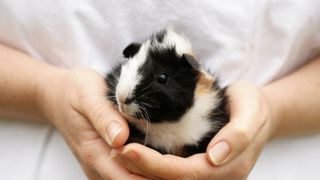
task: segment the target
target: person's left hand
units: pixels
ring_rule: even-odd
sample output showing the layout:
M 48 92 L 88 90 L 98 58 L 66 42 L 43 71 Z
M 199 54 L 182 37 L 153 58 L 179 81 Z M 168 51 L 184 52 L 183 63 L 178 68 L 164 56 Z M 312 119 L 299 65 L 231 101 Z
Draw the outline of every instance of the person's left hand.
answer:
M 127 160 L 125 165 L 130 172 L 154 179 L 224 179 L 239 180 L 246 179 L 250 171 L 254 165 L 265 144 L 272 135 L 275 128 L 273 121 L 276 119 L 274 114 L 269 107 L 269 104 L 262 90 L 250 83 L 246 82 L 239 82 L 232 85 L 228 90 L 228 94 L 230 98 L 230 110 L 231 116 L 230 121 L 213 139 L 208 146 L 207 153 L 197 154 L 187 158 L 183 158 L 171 155 L 162 155 L 156 151 L 139 144 L 129 144 L 118 151 L 119 155 Z

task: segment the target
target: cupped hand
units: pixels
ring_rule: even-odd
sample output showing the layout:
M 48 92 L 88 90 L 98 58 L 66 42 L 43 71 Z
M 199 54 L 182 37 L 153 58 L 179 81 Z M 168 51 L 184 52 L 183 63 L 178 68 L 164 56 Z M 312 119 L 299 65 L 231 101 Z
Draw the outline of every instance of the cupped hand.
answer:
M 230 121 L 212 140 L 208 146 L 207 153 L 197 154 L 187 158 L 182 158 L 171 155 L 163 155 L 153 150 L 138 144 L 130 144 L 125 146 L 122 150 L 118 152 L 119 156 L 127 160 L 126 166 L 129 171 L 143 176 L 158 179 L 222 179 L 239 180 L 246 179 L 250 171 L 254 165 L 265 144 L 271 137 L 276 127 L 276 114 L 271 109 L 267 98 L 262 90 L 249 82 L 242 81 L 233 84 L 229 87 L 227 92 L 230 99 Z
M 101 179 L 143 179 L 142 177 L 132 174 L 122 166 L 123 162 L 123 158 L 112 158 L 112 154 L 111 147 L 118 147 L 123 145 L 128 137 L 129 130 L 125 119 L 119 114 L 117 110 L 113 108 L 110 102 L 106 100 L 106 95 L 107 89 L 103 77 L 95 71 L 88 69 L 78 69 L 56 73 L 52 73 L 51 77 L 47 77 L 47 84 L 43 87 L 41 105 L 44 116 L 52 122 L 60 131 L 71 149 L 76 156 L 88 178 L 92 180 Z

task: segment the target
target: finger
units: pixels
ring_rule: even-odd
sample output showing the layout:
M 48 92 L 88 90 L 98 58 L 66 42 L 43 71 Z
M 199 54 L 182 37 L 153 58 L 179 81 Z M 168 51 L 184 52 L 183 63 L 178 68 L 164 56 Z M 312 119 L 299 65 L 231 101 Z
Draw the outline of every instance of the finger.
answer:
M 89 167 L 91 168 L 86 168 L 87 172 L 85 173 L 91 178 L 97 178 L 101 177 L 101 179 L 135 179 L 139 180 L 146 179 L 142 177 L 131 173 L 124 168 L 119 160 L 111 158 L 112 155 L 109 152 L 110 150 L 107 144 L 101 139 L 98 139 L 90 143 L 84 143 L 88 145 L 87 147 L 81 147 L 80 156 L 80 161 L 87 165 L 83 167 Z
M 89 167 L 84 165 L 81 165 L 82 169 L 87 177 L 91 180 L 103 180 L 103 179 L 96 171 Z
M 140 175 L 149 179 L 151 179 L 156 180 L 160 178 L 158 178 L 149 174 L 135 164 L 130 162 L 132 161 L 121 155 L 122 154 L 117 151 L 119 150 L 115 150 L 118 152 L 113 153 L 112 158 L 117 161 L 121 163 L 121 165 L 131 172 L 131 173 L 135 174 Z M 114 151 L 113 149 L 112 151 Z
M 263 110 L 263 105 L 260 100 L 261 96 L 258 89 L 255 86 L 245 82 L 241 82 L 236 84 L 228 90 L 228 94 L 231 99 L 230 104 L 230 122 L 223 128 L 219 132 L 213 139 L 209 144 L 207 149 L 207 153 L 212 163 L 217 166 L 225 163 L 232 159 L 238 155 L 246 149 L 253 140 L 261 128 L 264 124 L 265 120 L 263 119 L 265 116 Z
M 186 165 L 187 167 L 186 159 L 171 155 L 163 155 L 154 150 L 139 144 L 132 143 L 125 146 L 122 152 L 123 156 L 130 160 L 130 163 L 133 163 L 136 167 L 140 167 L 141 171 L 134 169 L 129 169 L 137 172 L 136 173 L 143 175 L 147 173 L 150 177 L 151 176 L 157 177 L 163 179 L 181 179 L 185 175 Z
M 266 143 L 266 139 L 268 136 L 267 128 L 262 128 L 260 132 L 256 135 L 254 142 L 249 145 L 246 150 L 241 153 L 241 154 L 237 156 L 228 163 L 221 166 L 217 166 L 216 168 L 220 168 L 215 171 L 216 174 L 215 179 L 225 179 L 226 177 L 230 177 L 227 179 L 246 179 L 255 163 L 259 155 L 263 149 L 264 144 Z
M 103 179 L 144 179 L 142 177 L 132 174 L 123 167 L 119 162 L 112 159 L 111 148 L 107 144 L 98 134 L 89 123 L 83 116 L 78 115 L 75 119 L 76 119 L 80 122 L 85 122 L 90 128 L 80 128 L 85 130 L 78 131 L 78 134 L 69 134 L 65 135 L 65 137 L 72 150 L 81 164 L 84 168 L 86 175 L 93 178 L 97 178 L 101 177 Z
M 123 145 L 126 141 L 128 137 L 129 133 L 129 129 L 126 121 L 123 117 L 118 111 L 115 107 L 113 107 L 112 103 L 108 101 L 106 96 L 107 88 L 104 80 L 101 75 L 93 74 L 94 78 L 87 82 L 83 88 L 79 89 L 79 93 L 78 102 L 76 105 L 75 110 L 79 109 L 81 114 L 88 118 L 97 131 L 100 135 L 110 146 L 115 147 L 119 147 Z

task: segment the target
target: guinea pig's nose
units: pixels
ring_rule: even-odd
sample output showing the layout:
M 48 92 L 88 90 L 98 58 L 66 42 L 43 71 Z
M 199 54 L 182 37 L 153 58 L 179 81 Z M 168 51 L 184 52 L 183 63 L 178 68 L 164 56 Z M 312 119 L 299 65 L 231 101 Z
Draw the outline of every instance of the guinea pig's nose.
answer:
M 126 98 L 125 102 L 123 103 L 128 105 L 134 102 L 134 98 L 132 97 L 130 98 Z

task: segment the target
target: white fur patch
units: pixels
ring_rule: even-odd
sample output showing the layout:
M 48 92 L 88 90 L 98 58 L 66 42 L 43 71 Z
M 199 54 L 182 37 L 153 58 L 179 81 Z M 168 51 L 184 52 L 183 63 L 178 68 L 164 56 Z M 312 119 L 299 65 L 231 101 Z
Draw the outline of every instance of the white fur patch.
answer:
M 142 78 L 142 74 L 139 74 L 138 70 L 145 62 L 147 57 L 148 49 L 150 45 L 150 41 L 146 41 L 148 42 L 142 44 L 137 54 L 130 59 L 129 59 L 127 63 L 123 65 L 121 69 L 121 73 L 119 79 L 116 89 L 116 99 L 118 104 L 120 104 L 124 102 L 126 98 L 131 98 L 133 92 L 135 88 L 140 82 Z
M 178 34 L 171 28 L 170 27 L 167 31 L 167 34 L 164 39 L 163 44 L 167 44 L 165 45 L 170 46 L 175 45 L 177 54 L 181 56 L 185 53 L 192 54 L 193 54 L 192 51 L 190 42 L 185 38 L 182 36 Z
M 208 120 L 208 115 L 217 104 L 219 100 L 215 97 L 217 97 L 217 92 L 212 90 L 211 92 L 204 94 L 200 96 L 196 96 L 194 104 L 179 121 L 172 123 L 164 122 L 166 123 L 150 123 L 148 128 L 147 137 L 147 143 L 157 148 L 162 148 L 169 152 L 172 152 L 176 149 L 184 145 L 196 145 L 207 133 L 215 128 L 219 128 L 219 124 L 215 124 L 215 122 Z M 145 131 L 146 129 L 141 123 L 139 128 L 140 130 Z
M 154 43 L 152 47 L 150 48 L 163 49 L 167 49 L 171 47 L 175 47 L 176 53 L 180 56 L 181 56 L 185 53 L 192 55 L 193 54 L 190 42 L 185 38 L 174 31 L 173 28 L 168 28 L 166 31 L 166 35 L 165 35 L 163 40 L 161 43 L 156 41 Z

